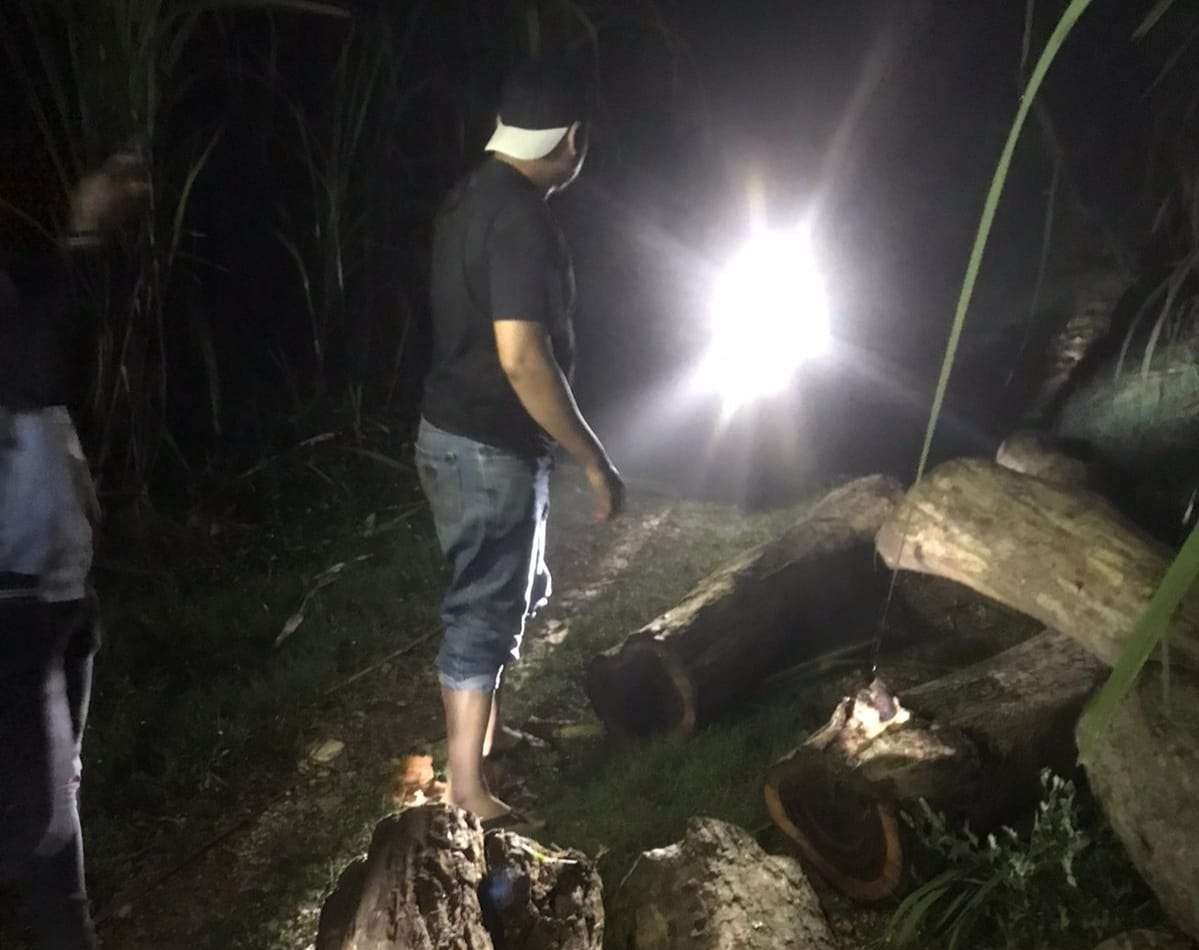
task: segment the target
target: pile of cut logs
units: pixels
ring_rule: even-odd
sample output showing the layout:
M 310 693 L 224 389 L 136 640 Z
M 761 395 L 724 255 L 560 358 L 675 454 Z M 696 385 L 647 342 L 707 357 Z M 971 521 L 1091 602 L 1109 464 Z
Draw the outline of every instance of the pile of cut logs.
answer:
M 960 459 L 937 467 L 905 495 L 894 481 L 877 476 L 855 481 L 826 496 L 780 537 L 740 557 L 701 582 L 684 601 L 590 663 L 587 693 L 608 730 L 617 736 L 688 735 L 779 668 L 782 657 L 817 656 L 842 646 L 846 630 L 863 628 L 863 614 L 877 614 L 887 592 L 890 568 L 941 576 L 1037 620 L 1043 632 L 983 660 L 893 696 L 879 680 L 838 703 L 829 722 L 771 768 L 765 779 L 766 804 L 776 824 L 829 882 L 847 894 L 866 901 L 891 896 L 901 886 L 906 859 L 897 811 L 919 799 L 982 830 L 999 824 L 1036 799 L 1042 768 L 1068 774 L 1079 762 L 1075 732 L 1084 705 L 1120 654 L 1171 559 L 1171 553 L 1131 523 L 1095 489 L 1092 471 L 1033 434 L 1020 434 L 1006 441 L 996 460 Z M 1169 636 L 1170 690 L 1165 699 L 1158 656 L 1083 764 L 1088 782 L 1138 869 L 1180 929 L 1199 939 L 1199 595 L 1198 591 L 1181 604 Z

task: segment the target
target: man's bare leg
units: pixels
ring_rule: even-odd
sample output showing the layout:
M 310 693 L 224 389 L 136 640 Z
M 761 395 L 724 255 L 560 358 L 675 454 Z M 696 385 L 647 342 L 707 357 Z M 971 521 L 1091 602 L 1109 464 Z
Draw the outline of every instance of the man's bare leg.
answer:
M 500 754 L 508 752 L 529 741 L 529 738 L 519 731 L 504 725 L 501 704 L 502 688 L 493 693 L 492 710 L 484 745 L 483 755 L 485 759 L 493 754 Z
M 497 688 L 492 694 L 489 719 L 483 745 L 482 754 L 483 758 L 488 757 L 496 748 L 497 737 L 502 743 L 501 689 Z
M 493 724 L 493 713 L 498 714 L 498 702 L 493 702 L 493 694 L 476 690 L 453 690 L 443 686 L 441 692 L 445 712 L 450 780 L 446 794 L 449 801 L 485 820 L 508 814 L 510 807 L 490 793 L 483 774 L 482 766 L 485 747 L 489 747 L 489 737 Z

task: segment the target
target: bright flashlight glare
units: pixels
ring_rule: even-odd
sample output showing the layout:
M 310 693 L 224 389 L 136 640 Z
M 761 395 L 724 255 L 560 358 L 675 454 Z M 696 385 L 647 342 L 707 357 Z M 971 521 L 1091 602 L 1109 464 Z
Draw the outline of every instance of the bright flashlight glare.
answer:
M 788 385 L 803 362 L 827 352 L 830 342 L 827 296 L 805 231 L 772 231 L 756 235 L 728 264 L 717 280 L 712 304 L 710 345 L 699 372 L 704 387 L 721 395 L 726 417 L 751 400 L 780 392 Z

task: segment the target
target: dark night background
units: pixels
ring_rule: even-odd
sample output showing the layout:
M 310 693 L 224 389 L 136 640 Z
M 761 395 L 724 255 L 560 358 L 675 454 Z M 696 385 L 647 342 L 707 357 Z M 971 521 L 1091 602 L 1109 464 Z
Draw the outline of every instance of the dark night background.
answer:
M 1028 75 L 1068 0 L 329 0 L 320 11 L 308 0 L 142 0 L 3 0 L 0 16 L 0 265 L 46 247 L 80 172 L 127 145 L 151 159 L 154 209 L 79 271 L 80 373 L 72 407 L 104 507 L 94 573 L 106 626 L 87 741 L 83 804 L 93 904 L 109 911 L 108 933 L 160 933 L 188 917 L 211 947 L 241 946 L 226 934 L 271 926 L 332 883 L 331 870 L 377 818 L 394 756 L 429 750 L 442 722 L 432 665 L 443 564 L 411 458 L 429 344 L 428 263 L 432 216 L 452 184 L 482 157 L 503 75 L 532 49 L 568 53 L 595 79 L 599 102 L 582 177 L 552 203 L 575 253 L 579 402 L 630 483 L 630 517 L 597 527 L 577 472 L 557 477 L 551 546 L 562 595 L 540 622 L 556 634 L 521 710 L 550 722 L 595 724 L 582 687 L 584 663 L 680 600 L 697 580 L 782 530 L 817 489 L 869 471 L 912 481 L 978 217 Z M 1155 0 L 1093 0 L 1056 58 L 1025 125 L 995 220 L 931 456 L 988 455 L 1017 427 L 1050 431 L 1102 473 L 1100 491 L 1170 546 L 1195 525 L 1199 479 L 1199 345 L 1198 6 L 1178 1 L 1146 36 L 1133 37 Z M 719 399 L 685 385 L 706 347 L 712 282 L 761 214 L 778 228 L 809 221 L 831 304 L 832 353 L 803 367 L 790 388 L 722 420 Z M 593 733 L 573 775 L 538 773 L 535 798 L 563 777 L 563 810 L 596 793 L 576 817 L 603 849 L 645 818 L 658 844 L 728 791 L 749 828 L 766 817 L 744 781 L 796 740 L 795 697 L 808 681 L 769 679 L 722 723 L 713 746 L 638 747 L 623 784 Z M 306 771 L 309 742 L 354 739 L 329 772 Z M 304 815 L 306 835 L 287 822 L 260 838 L 262 815 Z M 164 867 L 181 872 L 166 887 L 125 895 Z M 243 838 L 262 864 L 219 865 Z M 958 594 L 932 611 L 958 634 Z M 675 794 L 680 772 L 704 773 L 690 797 Z M 0 944 L 9 911 L 0 892 Z
M 689 2 L 671 7 L 668 38 L 650 23 L 619 19 L 601 35 L 596 59 L 602 103 L 589 165 L 577 186 L 554 202 L 574 247 L 581 297 L 579 394 L 618 458 L 633 473 L 671 481 L 686 473 L 693 490 L 742 491 L 752 466 L 750 493 L 787 483 L 793 473 L 886 467 L 909 472 L 985 188 L 1015 107 L 1025 5 L 1006 2 Z M 288 408 L 298 388 L 337 392 L 346 381 L 367 382 L 366 408 L 386 394 L 390 407 L 411 415 L 423 365 L 426 247 L 430 214 L 453 179 L 476 158 L 489 129 L 498 78 L 515 58 L 512 11 L 503 4 L 480 4 L 418 17 L 397 79 L 416 91 L 401 113 L 382 117 L 378 146 L 355 173 L 370 205 L 385 209 L 373 227 L 321 380 L 313 380 L 300 282 L 277 234 L 284 220 L 302 228 L 304 169 L 298 164 L 289 103 L 305 111 L 316 135 L 332 115 L 328 84 L 346 28 L 342 22 L 291 15 L 248 14 L 201 30 L 195 75 L 159 136 L 176 143 L 220 126 L 223 135 L 197 183 L 189 213 L 189 250 L 202 260 L 175 296 L 167 342 L 170 365 L 169 425 L 192 459 L 253 450 L 273 432 L 263 417 Z M 815 243 L 827 276 L 838 345 L 833 359 L 804 373 L 794 391 L 741 414 L 725 433 L 713 437 L 715 404 L 682 396 L 671 386 L 702 347 L 707 288 L 715 268 L 747 232 L 750 181 L 757 181 L 771 223 L 787 225 L 818 203 Z M 1131 248 L 1143 234 L 1144 111 L 1138 102 L 1149 75 L 1130 36 L 1139 14 L 1124 3 L 1100 2 L 1082 22 L 1051 73 L 1044 97 L 1060 129 L 1071 181 L 1089 218 L 1076 211 L 1053 255 L 1066 269 L 1106 255 L 1097 221 Z M 993 235 L 940 445 L 947 451 L 984 448 L 1020 408 L 1008 384 L 1033 285 L 1051 160 L 1043 138 L 1030 119 Z M 31 115 L 14 102 L 5 139 L 3 194 L 23 194 L 26 206 L 52 207 Z M 200 314 L 210 327 L 221 387 L 220 434 L 214 432 L 195 326 Z M 1048 5 L 1037 5 L 1033 57 L 1051 24 Z M 398 375 L 390 363 L 400 335 L 405 341 Z M 369 24 L 376 8 L 359 3 L 355 16 Z M 710 450 L 712 465 L 696 467 L 696 452 Z

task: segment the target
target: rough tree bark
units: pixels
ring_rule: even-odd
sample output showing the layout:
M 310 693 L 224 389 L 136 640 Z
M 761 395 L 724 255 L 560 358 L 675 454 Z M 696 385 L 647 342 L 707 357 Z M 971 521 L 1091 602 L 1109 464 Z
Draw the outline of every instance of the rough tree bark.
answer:
M 797 861 L 787 856 L 768 856 L 745 830 L 711 818 L 692 818 L 682 841 L 643 853 L 615 893 L 609 910 L 610 946 L 631 950 L 830 950 L 836 946 L 818 900 Z
M 1090 750 L 1083 744 L 1083 763 L 1091 787 L 1136 866 L 1177 926 L 1194 939 L 1199 939 L 1199 676 L 1174 670 L 1169 677 L 1169 699 L 1164 698 L 1162 677 L 1143 674 L 1132 695 L 1119 708 L 1107 730 Z
M 492 950 L 493 944 L 484 924 L 477 891 L 485 873 L 483 832 L 477 820 L 458 809 L 442 805 L 427 805 L 404 810 L 381 821 L 376 827 L 367 857 L 347 868 L 322 911 L 316 944 L 318 950 L 440 950 L 449 946 L 461 950 Z
M 898 805 L 924 798 L 936 809 L 969 821 L 976 830 L 993 826 L 1021 804 L 1037 800 L 1040 770 L 1047 766 L 1065 774 L 1075 765 L 1074 726 L 1085 699 L 1104 674 L 1104 666 L 1070 638 L 1045 632 L 991 658 L 908 691 L 899 704 L 878 683 L 839 704 L 830 722 L 769 770 L 765 786 L 766 804 L 773 820 L 829 882 L 848 895 L 863 900 L 879 900 L 894 894 L 900 883 L 905 859 L 897 818 Z
M 367 856 L 352 863 L 343 873 L 322 910 L 315 950 L 601 950 L 604 924 L 602 883 L 593 863 L 580 852 L 557 850 L 510 832 L 483 833 L 478 821 L 463 811 L 440 803 L 404 809 L 378 823 Z
M 949 462 L 937 468 L 912 490 L 878 534 L 877 549 L 888 566 L 947 576 L 1072 637 L 1109 665 L 1114 664 L 1171 560 L 1168 550 L 1140 531 L 1097 494 L 1021 475 L 989 462 L 968 459 Z M 1199 590 L 1186 599 L 1175 617 L 1171 638 L 1171 657 L 1179 667 L 1199 668 Z
M 1093 486 L 1097 479 L 1095 471 L 1086 462 L 1067 453 L 1062 445 L 1047 434 L 1031 430 L 1017 430 L 1007 437 L 998 448 L 996 455 L 997 464 L 1012 471 L 1044 479 L 1060 485 Z
M 488 873 L 483 886 L 484 913 L 496 950 L 602 950 L 604 929 L 602 882 L 594 865 L 582 852 L 557 850 L 510 832 L 501 831 L 487 835 L 485 846 Z
M 852 610 L 863 611 L 859 624 L 878 619 L 872 608 L 885 586 L 885 573 L 876 569 L 872 539 L 897 503 L 900 491 L 896 481 L 878 475 L 854 481 L 826 496 L 777 539 L 752 550 L 705 578 L 681 603 L 590 662 L 585 689 L 599 717 L 612 734 L 641 736 L 662 733 L 685 736 L 774 668 L 781 655 L 799 642 L 814 650 L 844 641 Z

